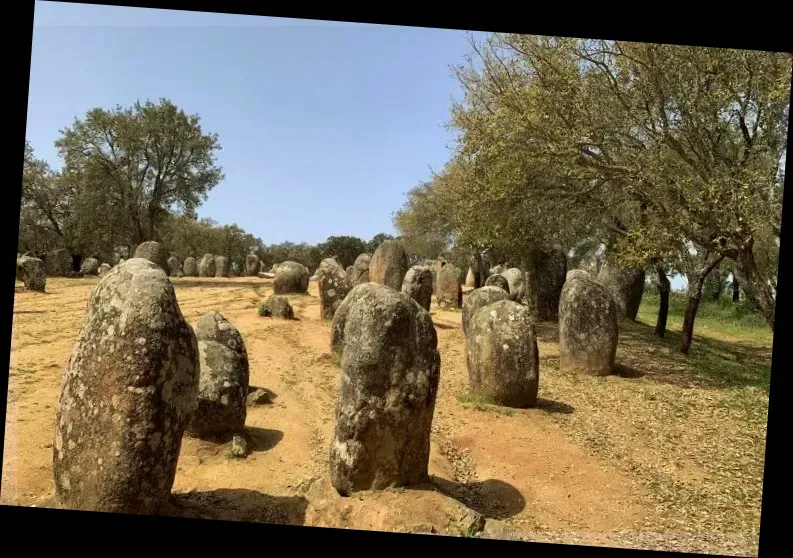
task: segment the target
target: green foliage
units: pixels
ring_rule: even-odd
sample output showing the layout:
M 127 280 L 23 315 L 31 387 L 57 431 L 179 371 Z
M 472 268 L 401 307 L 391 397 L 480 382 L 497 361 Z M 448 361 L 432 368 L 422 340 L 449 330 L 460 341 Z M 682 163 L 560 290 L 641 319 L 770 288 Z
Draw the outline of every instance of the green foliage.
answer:
M 223 179 L 221 169 L 215 165 L 215 154 L 220 148 L 217 135 L 203 133 L 198 115 L 188 115 L 164 98 L 158 103 L 136 103 L 130 108 L 118 107 L 112 110 L 97 108 L 90 110 L 83 119 L 76 119 L 71 127 L 64 129 L 56 144 L 64 163 L 62 174 L 76 191 L 77 196 L 91 200 L 82 205 L 101 208 L 101 212 L 91 211 L 93 236 L 127 236 L 135 244 L 147 240 L 156 240 L 157 229 L 167 220 L 170 214 L 180 210 L 190 214 L 205 200 L 209 191 Z M 87 214 L 80 219 L 89 219 Z
M 322 258 L 327 258 L 337 256 L 342 266 L 346 268 L 354 263 L 356 258 L 361 254 L 367 251 L 369 245 L 359 238 L 350 236 L 332 236 L 319 246 Z
M 367 253 L 373 254 L 379 245 L 386 240 L 392 240 L 394 237 L 391 235 L 384 233 L 377 233 L 367 244 Z

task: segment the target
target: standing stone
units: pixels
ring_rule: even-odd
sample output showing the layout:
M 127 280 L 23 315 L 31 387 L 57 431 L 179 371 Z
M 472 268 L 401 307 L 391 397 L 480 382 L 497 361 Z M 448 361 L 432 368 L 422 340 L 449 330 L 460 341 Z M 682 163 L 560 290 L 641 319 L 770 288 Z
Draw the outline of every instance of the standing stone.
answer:
M 508 281 L 509 289 L 510 299 L 517 302 L 524 303 L 526 292 L 523 272 L 517 268 L 511 268 L 502 272 L 501 275 Z
M 485 282 L 485 286 L 494 286 L 498 287 L 502 289 L 509 294 L 509 283 L 506 278 L 502 275 L 498 274 L 491 274 Z
M 169 276 L 174 277 L 178 277 L 182 272 L 182 267 L 181 263 L 178 258 L 172 256 L 168 258 L 168 266 Z
M 567 267 L 567 257 L 563 250 L 540 251 L 528 276 L 527 290 L 532 293 L 538 320 L 557 320 L 558 314 L 559 298 L 566 279 Z
M 350 287 L 351 288 L 365 282 L 369 282 L 369 269 L 372 255 L 365 253 L 358 256 L 352 266 L 348 267 L 346 271 L 347 281 Z
M 341 302 L 347 294 L 350 288 L 347 283 L 346 273 L 336 258 L 326 258 L 321 261 L 316 273 L 320 298 L 321 319 L 332 319 L 335 312 Z
M 248 276 L 257 276 L 260 270 L 261 266 L 261 262 L 259 258 L 256 254 L 249 254 L 246 256 L 245 267 L 245 274 Z
M 438 272 L 436 295 L 437 304 L 442 307 L 449 307 L 460 308 L 462 304 L 461 270 L 452 264 L 448 263 L 442 266 Z
M 83 275 L 97 275 L 99 270 L 100 263 L 97 259 L 89 257 L 84 259 L 81 264 L 80 271 Z
M 465 279 L 465 283 L 466 287 L 471 287 L 471 288 L 475 287 L 476 279 L 476 277 L 473 268 L 469 268 Z
M 608 375 L 613 371 L 618 341 L 618 313 L 615 302 L 607 289 L 595 281 L 577 274 L 565 283 L 560 299 L 559 316 L 560 369 L 573 372 L 579 372 L 592 375 Z
M 184 259 L 183 266 L 183 272 L 185 276 L 191 277 L 195 277 L 199 276 L 197 263 L 195 258 L 191 256 Z
M 273 282 L 275 294 L 304 294 L 308 292 L 309 276 L 309 271 L 305 266 L 297 262 L 292 261 L 288 261 L 281 264 L 276 268 L 275 275 Z
M 173 287 L 160 267 L 144 258 L 133 258 L 115 267 L 102 278 L 91 294 L 83 326 L 66 368 L 57 414 L 53 461 L 56 495 L 62 506 L 73 509 L 111 512 L 155 514 L 167 503 L 174 480 L 183 432 L 195 409 L 199 374 L 199 361 L 196 337 L 180 311 Z
M 567 272 L 566 277 L 566 282 L 571 280 L 575 278 L 580 278 L 592 280 L 593 279 L 589 272 L 585 270 L 581 269 L 574 269 Z
M 229 277 L 239 277 L 241 274 L 241 268 L 240 264 L 236 261 L 232 261 L 229 267 Z
M 111 267 L 110 265 L 106 263 L 102 263 L 99 268 L 98 275 L 101 277 L 105 275 L 108 271 L 110 271 Z
M 402 292 L 409 296 L 428 312 L 430 311 L 431 299 L 433 292 L 433 279 L 430 267 L 416 265 L 410 268 L 405 276 L 402 287 Z
M 490 271 L 491 275 L 496 274 L 502 275 L 508 268 L 504 265 L 498 265 L 490 269 Z
M 128 246 L 116 246 L 113 250 L 113 255 L 112 260 L 114 266 L 125 261 L 130 258 L 130 250 Z
M 434 261 L 430 267 L 432 272 L 433 278 L 433 294 L 437 296 L 438 288 L 438 278 L 441 268 L 447 264 L 445 259 L 439 257 L 438 259 Z
M 401 290 L 404 277 L 408 269 L 408 259 L 404 249 L 399 241 L 393 240 L 385 240 L 375 251 L 371 259 L 369 267 L 369 281 L 385 285 L 397 291 Z
M 270 317 L 290 320 L 294 318 L 294 312 L 287 297 L 279 295 L 272 295 L 260 309 L 259 314 L 264 317 Z
M 166 274 L 169 273 L 170 269 L 168 263 L 168 252 L 159 242 L 153 241 L 147 241 L 140 244 L 135 251 L 133 258 L 142 258 L 147 259 L 160 266 Z
M 214 255 L 207 253 L 202 258 L 198 264 L 198 273 L 200 277 L 214 277 L 216 273 L 216 260 Z
M 249 361 L 244 341 L 236 327 L 218 312 L 210 312 L 202 317 L 194 327 L 197 340 L 200 359 L 200 375 L 197 408 L 186 430 L 188 436 L 200 438 L 220 438 L 243 432 L 247 411 L 247 397 L 249 381 Z
M 645 271 L 641 269 L 621 269 L 610 266 L 606 263 L 601 266 L 597 281 L 608 289 L 617 307 L 619 319 L 626 318 L 635 321 L 637 316 L 645 285 Z
M 46 277 L 44 261 L 38 258 L 27 256 L 22 256 L 17 259 L 17 278 L 23 282 L 28 290 L 39 292 L 45 292 L 46 284 Z
M 437 337 L 430 315 L 407 295 L 378 283 L 365 283 L 354 288 L 337 310 L 331 329 L 331 351 L 342 369 L 341 385 L 336 406 L 336 424 L 330 452 L 331 483 L 342 496 L 358 491 L 419 484 L 427 479 L 430 447 L 430 432 L 439 381 L 440 357 L 437 347 Z
M 467 364 L 472 394 L 492 399 L 500 405 L 521 408 L 535 406 L 537 397 L 539 377 L 539 355 L 530 308 L 510 300 L 504 299 L 482 307 L 473 315 L 468 326 L 467 339 Z
M 229 261 L 227 257 L 219 255 L 215 257 L 215 277 L 221 278 L 225 278 L 229 277 Z
M 72 268 L 72 257 L 70 252 L 65 249 L 57 249 L 47 253 L 45 257 L 45 270 L 47 275 L 53 277 L 60 277 L 65 276 Z
M 504 289 L 494 286 L 485 286 L 474 290 L 465 297 L 462 308 L 462 323 L 463 333 L 467 332 L 471 320 L 478 310 L 501 300 L 509 300 L 509 295 Z

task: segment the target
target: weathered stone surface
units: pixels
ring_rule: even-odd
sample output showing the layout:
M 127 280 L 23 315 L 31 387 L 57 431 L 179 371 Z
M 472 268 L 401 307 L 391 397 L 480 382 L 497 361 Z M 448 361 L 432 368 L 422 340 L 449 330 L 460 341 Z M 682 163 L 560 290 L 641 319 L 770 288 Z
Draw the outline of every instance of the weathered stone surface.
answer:
M 566 281 L 569 281 L 575 278 L 581 278 L 590 280 L 594 278 L 586 270 L 580 269 L 574 269 L 567 272 L 566 277 Z
M 147 241 L 140 244 L 135 251 L 133 258 L 142 258 L 147 259 L 160 266 L 167 275 L 171 271 L 168 262 L 168 251 L 159 242 L 153 241 Z
M 431 304 L 431 299 L 433 292 L 433 279 L 430 267 L 416 265 L 410 268 L 403 279 L 402 292 L 408 295 L 414 300 L 423 308 L 429 312 Z
M 94 258 L 90 257 L 84 259 L 81 264 L 80 271 L 83 275 L 97 275 L 99 270 L 100 262 Z
M 197 323 L 194 328 L 198 344 L 200 359 L 200 377 L 197 408 L 186 430 L 186 435 L 201 438 L 220 438 L 243 431 L 247 412 L 247 398 L 249 378 L 249 363 L 244 340 L 236 327 L 219 313 L 211 312 L 202 317 Z
M 465 279 L 465 283 L 466 287 L 471 287 L 471 288 L 475 287 L 476 279 L 475 273 L 473 268 L 469 268 Z
M 438 276 L 442 267 L 446 265 L 446 260 L 440 257 L 438 259 L 434 260 L 430 266 L 432 272 L 433 278 L 433 294 L 437 296 L 438 286 Z
M 200 277 L 214 277 L 216 273 L 216 259 L 214 255 L 208 253 L 203 256 L 198 264 L 198 273 Z
M 261 278 L 266 279 L 274 279 L 275 275 L 274 273 L 265 272 L 261 272 L 257 275 Z M 313 279 L 316 280 L 316 278 Z
M 485 282 L 485 286 L 494 286 L 498 287 L 502 289 L 509 294 L 509 283 L 506 278 L 502 275 L 498 274 L 491 274 Z
M 246 398 L 246 402 L 248 406 L 265 405 L 272 403 L 272 400 L 270 394 L 267 390 L 260 388 L 254 390 L 249 392 Z
M 232 439 L 232 445 L 231 443 L 230 453 L 231 457 L 236 458 L 245 458 L 250 452 L 250 445 L 246 436 L 241 434 L 235 434 Z
M 608 375 L 613 371 L 618 339 L 618 317 L 616 304 L 607 289 L 595 281 L 577 274 L 565 283 L 560 299 L 559 314 L 560 369 L 573 372 L 579 372 L 592 375 Z
M 245 267 L 245 272 L 247 276 L 256 276 L 260 272 L 262 267 L 261 262 L 259 258 L 256 254 L 249 254 L 246 256 Z
M 113 250 L 112 261 L 114 266 L 125 261 L 130 258 L 130 254 L 131 254 L 129 246 L 116 246 Z
M 215 257 L 215 277 L 221 278 L 225 278 L 229 277 L 230 267 L 228 257 L 220 255 Z
M 478 310 L 485 306 L 489 305 L 501 300 L 509 300 L 509 294 L 503 289 L 492 285 L 476 289 L 469 293 L 464 299 L 462 309 L 462 327 L 464 332 L 466 332 L 472 318 Z
M 540 320 L 556 320 L 558 316 L 559 297 L 566 279 L 567 267 L 567 256 L 563 250 L 548 250 L 539 252 L 530 271 L 527 275 L 528 282 L 527 291 L 532 293 L 536 317 Z
M 237 261 L 233 261 L 230 263 L 229 270 L 229 277 L 237 277 L 241 276 L 241 272 L 242 268 L 240 265 Z
M 365 253 L 358 256 L 353 265 L 348 267 L 346 271 L 347 281 L 350 288 L 369 281 L 369 268 L 372 255 Z
M 608 289 L 617 307 L 618 317 L 632 320 L 636 319 L 643 294 L 645 285 L 645 271 L 641 269 L 619 269 L 605 263 L 601 267 L 596 280 Z
M 259 314 L 264 317 L 270 317 L 286 319 L 294 319 L 294 312 L 287 297 L 276 295 L 272 295 L 261 308 Z
M 331 258 L 327 258 L 322 260 L 319 267 L 316 272 L 320 297 L 320 314 L 322 319 L 332 319 L 336 310 L 350 289 L 347 282 L 346 273 L 337 259 Z
M 442 266 L 438 272 L 437 279 L 436 300 L 438 305 L 442 307 L 452 307 L 457 308 L 461 307 L 462 301 L 461 270 L 452 264 L 448 263 Z
M 513 301 L 504 299 L 482 307 L 473 315 L 468 325 L 467 338 L 467 364 L 472 393 L 491 399 L 504 406 L 520 408 L 534 406 L 537 398 L 539 375 L 539 356 L 535 332 L 529 308 Z
M 104 276 L 108 271 L 110 271 L 111 267 L 110 265 L 106 263 L 102 263 L 99 268 L 98 273 L 100 277 Z
M 182 267 L 181 263 L 178 258 L 172 256 L 168 258 L 168 270 L 169 276 L 173 277 L 177 277 L 182 271 Z
M 331 329 L 331 350 L 342 369 L 341 385 L 336 408 L 336 423 L 330 454 L 331 483 L 341 495 L 348 495 L 356 491 L 417 484 L 426 481 L 430 447 L 430 431 L 439 381 L 440 357 L 437 348 L 437 337 L 430 315 L 408 296 L 377 283 L 365 283 L 354 288 L 336 312 Z
M 56 419 L 56 433 L 53 454 L 54 477 L 57 497 L 64 507 L 83 510 L 130 513 L 157 513 L 167 501 L 174 479 L 183 432 L 196 406 L 199 369 L 198 349 L 195 334 L 181 314 L 173 288 L 161 268 L 147 259 L 133 258 L 115 267 L 102 278 L 91 294 L 83 326 L 66 368 Z
M 66 276 L 67 273 L 72 270 L 72 257 L 70 252 L 65 249 L 57 249 L 47 253 L 45 257 L 45 269 L 47 276 L 54 277 L 59 277 Z
M 193 256 L 185 258 L 183 265 L 183 272 L 185 276 L 190 277 L 198 277 L 198 268 L 196 260 Z
M 44 263 L 41 259 L 29 256 L 22 256 L 17 259 L 17 278 L 23 282 L 28 290 L 40 292 L 45 292 L 46 284 L 46 276 Z
M 496 265 L 495 267 L 491 268 L 490 273 L 491 271 L 491 275 L 496 274 L 502 275 L 508 269 L 506 266 L 502 265 Z
M 302 294 L 307 293 L 309 278 L 309 271 L 305 266 L 297 262 L 292 261 L 288 261 L 281 264 L 276 268 L 274 280 L 274 294 Z
M 508 281 L 510 298 L 511 300 L 522 303 L 525 301 L 526 292 L 523 272 L 517 268 L 511 268 L 502 272 L 501 275 Z
M 397 291 L 401 290 L 404 277 L 409 268 L 407 256 L 401 242 L 394 240 L 386 240 L 377 248 L 371 258 L 369 266 L 369 279 L 371 282 L 385 285 Z

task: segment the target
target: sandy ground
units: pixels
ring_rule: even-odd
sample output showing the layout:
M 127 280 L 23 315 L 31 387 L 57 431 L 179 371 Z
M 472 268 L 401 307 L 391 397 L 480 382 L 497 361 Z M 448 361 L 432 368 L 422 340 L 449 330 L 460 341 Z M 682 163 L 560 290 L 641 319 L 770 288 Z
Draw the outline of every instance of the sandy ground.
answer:
M 311 282 L 309 296 L 290 296 L 297 320 L 290 322 L 259 317 L 255 308 L 272 293 L 272 281 L 255 278 L 217 279 L 182 278 L 173 280 L 182 311 L 191 324 L 208 311 L 217 310 L 234 323 L 244 336 L 250 360 L 250 385 L 270 390 L 272 403 L 248 408 L 247 429 L 253 441 L 253 453 L 242 461 L 229 457 L 229 446 L 184 438 L 170 513 L 197 517 L 395 531 L 461 535 L 467 527 L 466 513 L 473 509 L 488 518 L 483 536 L 529 540 L 709 551 L 707 537 L 692 535 L 625 535 L 639 530 L 653 512 L 651 500 L 638 481 L 586 452 L 572 441 L 553 419 L 553 413 L 566 412 L 565 402 L 543 399 L 542 371 L 540 376 L 540 407 L 507 414 L 478 411 L 457 401 L 468 389 L 460 311 L 432 310 L 442 361 L 441 379 L 433 426 L 430 472 L 432 482 L 417 488 L 362 493 L 346 499 L 337 495 L 328 482 L 327 456 L 334 425 L 334 404 L 340 375 L 329 354 L 329 322 L 320 320 L 317 286 Z M 15 302 L 0 503 L 38 506 L 52 495 L 52 446 L 61 375 L 81 325 L 88 297 L 98 278 L 86 279 L 48 279 L 47 294 L 29 293 L 18 282 Z M 558 345 L 540 340 L 541 357 L 558 351 Z M 738 547 L 740 543 L 720 541 L 721 552 Z

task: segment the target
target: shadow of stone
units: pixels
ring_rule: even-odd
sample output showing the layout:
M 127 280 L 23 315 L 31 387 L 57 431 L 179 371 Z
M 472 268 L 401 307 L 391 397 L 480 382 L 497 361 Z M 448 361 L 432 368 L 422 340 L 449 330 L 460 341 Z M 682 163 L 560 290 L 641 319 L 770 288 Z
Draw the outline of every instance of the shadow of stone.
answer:
M 286 497 L 272 496 L 250 489 L 219 489 L 209 491 L 172 494 L 167 511 L 167 515 L 178 517 L 266 523 L 300 526 L 305 524 L 305 515 L 308 502 L 304 497 Z
M 262 452 L 267 451 L 277 446 L 283 438 L 284 434 L 280 430 L 266 429 L 255 427 L 246 427 L 245 432 L 249 439 L 251 446 L 251 451 L 256 452 Z
M 454 325 L 452 324 L 448 324 L 441 322 L 433 322 L 435 327 L 441 329 L 459 329 L 459 326 Z
M 492 479 L 481 482 L 461 483 L 435 476 L 430 476 L 429 483 L 411 488 L 418 490 L 434 490 L 457 501 L 480 514 L 486 518 L 503 520 L 516 515 L 525 509 L 526 502 L 522 494 L 512 485 L 503 481 Z
M 572 406 L 565 403 L 537 397 L 536 408 L 543 412 L 563 414 L 572 414 L 576 409 Z
M 617 363 L 614 367 L 611 374 L 624 378 L 639 378 L 645 376 L 644 372 L 632 367 L 622 363 Z

